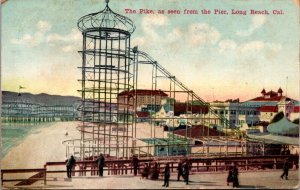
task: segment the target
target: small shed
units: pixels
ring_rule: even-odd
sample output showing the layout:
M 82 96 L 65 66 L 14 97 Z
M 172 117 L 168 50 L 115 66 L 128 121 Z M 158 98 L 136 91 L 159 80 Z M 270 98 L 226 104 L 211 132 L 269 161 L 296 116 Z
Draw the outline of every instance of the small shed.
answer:
M 157 156 L 169 156 L 182 155 L 186 155 L 191 153 L 191 148 L 189 140 L 176 138 L 145 138 L 143 139 L 139 139 L 145 142 L 154 148 L 155 149 L 150 149 L 153 150 L 153 151 L 152 155 Z

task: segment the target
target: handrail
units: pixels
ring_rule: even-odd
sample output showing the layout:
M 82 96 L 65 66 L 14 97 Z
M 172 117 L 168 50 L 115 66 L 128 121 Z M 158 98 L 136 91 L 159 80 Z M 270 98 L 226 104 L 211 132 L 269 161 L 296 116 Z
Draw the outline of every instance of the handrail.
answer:
M 45 167 L 43 168 L 39 168 L 31 169 L 33 168 L 27 169 L 2 169 L 1 172 L 1 183 L 3 184 L 4 182 L 21 181 L 25 181 L 30 179 L 31 180 L 42 180 L 44 181 L 44 185 L 46 185 L 46 177 L 47 171 Z M 24 178 L 10 179 L 5 179 L 4 176 L 6 174 L 10 174 L 27 173 L 36 173 L 34 172 L 41 173 L 42 173 L 42 176 L 40 177 L 33 177 L 25 179 Z
M 159 158 L 161 157 L 141 158 L 139 160 L 140 169 L 144 168 L 143 167 L 143 163 L 155 162 L 158 163 L 159 168 L 161 172 L 165 163 L 170 163 L 171 172 L 175 172 L 179 161 L 183 161 L 187 160 L 190 164 L 190 168 L 192 173 L 203 172 L 209 172 L 226 171 L 233 163 L 238 165 L 239 169 L 246 171 L 251 170 L 251 168 L 259 168 L 263 169 L 267 168 L 274 169 L 281 168 L 283 163 L 287 157 L 292 164 L 293 169 L 298 169 L 299 159 L 299 155 L 270 155 L 266 156 L 243 156 L 213 157 L 200 158 L 198 157 L 174 156 Z M 44 184 L 46 185 L 47 179 L 46 177 L 47 173 L 62 173 L 66 172 L 65 168 L 62 170 L 50 170 L 50 166 L 65 166 L 66 163 L 67 162 L 47 162 L 44 166 L 44 168 L 28 169 L 6 169 L 2 170 L 1 174 L 1 178 L 2 182 L 17 181 L 24 181 L 28 179 L 4 179 L 4 174 L 15 173 L 24 173 L 43 172 L 42 177 L 32 178 L 30 179 L 40 180 L 44 180 Z M 107 159 L 104 171 L 108 171 L 108 175 L 123 175 L 132 174 L 133 168 L 132 164 L 130 159 L 119 160 L 111 159 Z M 87 172 L 91 172 L 91 175 L 97 175 L 97 164 L 95 160 L 88 160 L 86 161 L 78 161 L 75 167 L 79 167 L 73 169 L 73 176 L 76 173 L 81 176 L 85 176 Z

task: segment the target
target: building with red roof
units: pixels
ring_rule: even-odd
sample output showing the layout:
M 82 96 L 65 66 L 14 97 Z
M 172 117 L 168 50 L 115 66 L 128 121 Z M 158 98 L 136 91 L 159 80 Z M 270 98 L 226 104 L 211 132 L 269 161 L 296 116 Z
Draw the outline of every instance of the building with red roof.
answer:
M 263 121 L 266 122 L 270 122 L 277 113 L 282 111 L 286 117 L 292 120 L 299 118 L 299 102 L 283 95 L 283 91 L 280 87 L 277 91 L 272 91 L 274 90 L 267 91 L 263 88 L 260 96 L 254 98 L 244 102 L 234 101 L 230 100 L 222 102 L 216 101 L 209 104 L 215 114 L 221 115 L 229 121 L 229 127 L 233 127 L 236 126 L 241 127 L 247 124 L 247 126 L 254 126 Z
M 138 89 L 136 90 L 124 91 L 119 94 L 118 95 L 118 102 L 121 104 L 126 103 L 124 104 L 135 105 L 134 99 L 135 101 L 136 99 L 136 107 L 139 107 L 145 105 L 154 105 L 154 107 L 162 105 L 161 104 L 161 100 L 165 99 L 169 96 L 166 93 L 161 90 L 152 90 L 142 89 Z
M 259 96 L 253 99 L 247 101 L 268 101 L 266 102 L 271 101 L 279 101 L 283 98 L 286 98 L 288 102 L 289 101 L 293 99 L 283 96 L 283 90 L 280 88 L 279 88 L 276 93 L 275 91 L 271 90 L 268 92 L 266 92 L 264 88 L 261 92 L 262 96 Z
M 299 118 L 299 102 L 288 97 L 283 95 L 283 91 L 280 87 L 276 92 L 272 90 L 268 91 L 267 93 L 265 89 L 264 88 L 261 92 L 261 96 L 251 99 L 242 103 L 241 106 L 249 106 L 255 109 L 259 112 L 259 120 L 262 121 L 270 122 L 275 115 L 280 112 L 283 112 L 288 119 L 292 120 L 296 118 Z
M 185 137 L 186 136 L 192 138 L 196 138 L 196 139 L 201 137 L 214 136 L 223 136 L 225 135 L 224 132 L 218 130 L 214 128 L 210 128 L 206 126 L 200 125 L 193 125 L 193 126 L 186 129 L 182 129 L 174 131 L 174 134 Z

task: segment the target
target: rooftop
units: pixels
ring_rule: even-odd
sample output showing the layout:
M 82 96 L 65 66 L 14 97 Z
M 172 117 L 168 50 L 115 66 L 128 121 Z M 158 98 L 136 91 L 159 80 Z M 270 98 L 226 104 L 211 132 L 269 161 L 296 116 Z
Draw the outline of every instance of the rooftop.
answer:
M 278 112 L 278 107 L 276 106 L 261 106 L 261 107 L 257 109 L 261 112 Z
M 112 11 L 108 5 L 109 1 L 110 0 L 106 0 L 106 4 L 105 8 L 101 11 L 94 13 L 89 14 L 84 16 L 79 19 L 77 25 L 79 30 L 83 32 L 84 31 L 92 31 L 102 29 L 114 29 L 119 30 L 130 33 L 130 34 L 134 32 L 135 28 L 135 26 L 132 20 L 126 17 Z
M 284 98 L 286 98 L 286 101 L 291 101 L 292 99 L 288 97 L 284 96 L 283 97 L 283 92 L 281 88 L 279 88 L 276 92 L 272 90 L 271 90 L 267 92 L 266 92 L 264 88 L 261 92 L 262 96 L 259 96 L 253 99 L 247 100 L 250 101 L 279 101 Z
M 291 122 L 285 117 L 282 118 L 282 119 L 274 123 L 271 123 L 267 128 L 268 131 L 273 134 L 280 135 L 297 136 L 299 136 L 299 125 Z
M 198 138 L 204 136 L 224 136 L 224 133 L 215 129 L 211 128 L 201 125 L 195 125 L 190 128 L 186 129 L 176 130 L 174 133 L 178 135 L 185 136 L 187 132 L 188 136 L 189 137 L 194 138 Z

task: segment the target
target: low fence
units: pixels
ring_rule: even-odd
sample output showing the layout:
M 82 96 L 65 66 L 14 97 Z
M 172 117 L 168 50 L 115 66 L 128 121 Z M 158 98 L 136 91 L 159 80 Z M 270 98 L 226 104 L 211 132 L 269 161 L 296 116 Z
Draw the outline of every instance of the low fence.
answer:
M 188 161 L 190 168 L 191 174 L 203 172 L 215 172 L 228 170 L 230 166 L 237 165 L 240 171 L 272 169 L 277 169 L 282 168 L 285 159 L 288 158 L 291 169 L 298 169 L 299 159 L 299 155 L 278 155 L 274 156 L 262 156 L 240 157 L 212 157 L 208 158 L 190 157 L 179 156 L 167 157 L 139 158 L 139 174 L 142 171 L 146 163 L 150 163 L 150 166 L 154 166 L 154 163 L 157 163 L 159 171 L 162 172 L 166 163 L 169 163 L 171 172 L 177 172 L 178 163 Z M 47 162 L 42 169 L 26 169 L 6 170 L 2 170 L 1 177 L 2 182 L 23 181 L 29 179 L 17 179 L 7 178 L 8 174 L 17 173 L 42 173 L 39 178 L 34 179 L 37 180 L 44 180 L 44 184 L 46 185 L 49 175 L 62 173 L 66 173 L 66 162 Z M 112 160 L 106 159 L 104 169 L 105 175 L 133 175 L 133 167 L 131 161 L 127 159 L 121 160 Z M 73 169 L 72 176 L 94 176 L 98 175 L 98 168 L 96 160 L 90 160 L 88 161 L 78 161 Z
M 46 174 L 47 172 L 45 168 L 38 168 L 34 169 L 7 169 L 1 170 L 1 180 L 2 184 L 5 182 L 23 182 L 27 181 L 29 183 L 33 183 L 36 181 L 43 180 L 45 185 L 46 183 Z M 28 178 L 5 178 L 10 174 L 32 174 L 32 173 L 36 174 Z M 20 183 L 21 185 L 24 183 Z

